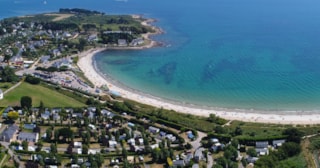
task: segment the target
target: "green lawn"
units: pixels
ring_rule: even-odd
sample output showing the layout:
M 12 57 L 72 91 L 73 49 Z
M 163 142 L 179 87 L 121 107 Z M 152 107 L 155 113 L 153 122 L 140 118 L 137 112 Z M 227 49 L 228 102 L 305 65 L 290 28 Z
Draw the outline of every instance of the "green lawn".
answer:
M 13 83 L 4 82 L 0 82 L 0 88 L 3 92 L 4 91 L 8 89 L 12 86 L 13 86 Z
M 5 95 L 3 100 L 0 100 L 0 106 L 5 107 L 9 105 L 13 106 L 18 105 L 20 105 L 20 98 L 23 96 L 28 96 L 32 97 L 33 106 L 37 107 L 40 103 L 40 101 L 44 101 L 43 102 L 46 107 L 82 107 L 86 105 L 74 99 L 57 92 L 48 88 L 44 87 L 40 85 L 33 85 L 26 83 L 22 83 L 20 86 L 11 91 Z

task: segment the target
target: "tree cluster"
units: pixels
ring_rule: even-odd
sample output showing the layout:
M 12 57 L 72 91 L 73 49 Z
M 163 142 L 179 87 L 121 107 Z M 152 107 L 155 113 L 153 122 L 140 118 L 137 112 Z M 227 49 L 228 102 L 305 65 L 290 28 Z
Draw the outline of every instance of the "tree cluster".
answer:
M 14 69 L 13 69 L 8 66 L 7 66 L 5 67 L 4 68 L 4 69 L 0 71 L 0 77 L 2 82 L 17 82 L 19 80 L 17 76 L 15 74 Z
M 38 78 L 30 75 L 27 75 L 25 79 L 25 81 L 31 84 L 37 85 L 38 83 L 39 85 L 41 80 Z
M 279 151 L 274 151 L 270 152 L 270 154 L 266 156 L 262 156 L 255 164 L 255 167 L 260 168 L 271 168 L 278 167 L 281 161 L 293 156 L 298 155 L 301 151 L 301 149 L 300 144 L 293 142 L 286 142 L 288 143 L 284 143 L 278 150 Z

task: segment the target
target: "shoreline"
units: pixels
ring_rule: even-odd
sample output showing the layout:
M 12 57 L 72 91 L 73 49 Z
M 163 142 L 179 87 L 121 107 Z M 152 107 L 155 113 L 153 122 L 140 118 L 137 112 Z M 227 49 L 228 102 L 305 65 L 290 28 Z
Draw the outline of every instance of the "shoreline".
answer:
M 280 124 L 320 124 L 320 116 L 319 111 L 266 111 L 239 109 L 226 109 L 215 107 L 202 106 L 191 104 L 179 102 L 172 101 L 153 96 L 131 88 L 117 81 L 112 79 L 105 75 L 100 72 L 97 68 L 94 61 L 94 57 L 97 53 L 102 52 L 110 48 L 96 48 L 81 53 L 78 63 L 79 68 L 83 71 L 84 75 L 97 87 L 107 85 L 110 91 L 113 91 L 118 93 L 124 98 L 133 100 L 143 104 L 147 104 L 158 108 L 162 108 L 170 110 L 173 110 L 177 112 L 201 116 L 207 117 L 211 114 L 214 114 L 222 118 L 229 120 L 237 120 L 246 122 L 250 122 Z
M 133 100 L 143 104 L 147 104 L 158 108 L 162 108 L 178 112 L 206 117 L 212 114 L 228 120 L 237 120 L 247 122 L 251 122 L 279 124 L 320 124 L 320 110 L 308 111 L 274 111 L 247 109 L 228 109 L 216 107 L 203 106 L 171 100 L 165 99 L 148 94 L 138 90 L 133 89 L 124 84 L 101 73 L 95 63 L 94 56 L 98 53 L 111 49 L 129 50 L 136 49 L 147 49 L 161 45 L 162 44 L 150 39 L 150 35 L 155 35 L 163 33 L 161 29 L 151 25 L 149 23 L 156 21 L 152 19 L 146 19 L 140 23 L 151 28 L 156 31 L 153 33 L 147 33 L 142 35 L 145 40 L 150 41 L 147 45 L 132 47 L 114 47 L 96 48 L 90 49 L 79 54 L 78 66 L 84 74 L 96 87 L 100 87 L 104 85 L 107 85 L 110 91 L 118 93 L 124 98 Z M 132 15 L 132 17 L 142 17 L 138 15 Z

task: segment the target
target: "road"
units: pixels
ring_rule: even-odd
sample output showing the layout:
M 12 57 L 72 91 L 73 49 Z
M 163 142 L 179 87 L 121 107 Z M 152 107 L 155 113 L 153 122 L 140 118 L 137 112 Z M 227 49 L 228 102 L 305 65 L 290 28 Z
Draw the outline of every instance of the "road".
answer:
M 7 90 L 3 92 L 3 96 L 4 95 L 17 87 L 23 82 L 21 81 L 19 82 Z
M 19 168 L 24 168 L 25 167 L 21 162 L 19 159 L 9 147 L 9 143 L 7 142 L 0 142 L 2 146 L 4 146 L 7 150 L 8 148 L 8 153 L 18 164 L 19 162 Z
M 194 151 L 195 151 L 200 147 L 201 147 L 202 144 L 201 143 L 202 138 L 206 137 L 208 135 L 202 132 L 198 131 L 198 135 L 196 140 L 190 142 L 190 143 L 193 147 Z

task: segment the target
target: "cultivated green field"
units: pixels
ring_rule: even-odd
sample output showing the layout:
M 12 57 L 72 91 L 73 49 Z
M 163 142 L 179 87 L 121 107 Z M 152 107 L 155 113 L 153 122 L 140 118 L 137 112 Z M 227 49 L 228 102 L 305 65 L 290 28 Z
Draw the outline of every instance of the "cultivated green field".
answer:
M 32 97 L 33 106 L 35 107 L 39 106 L 41 100 L 43 102 L 46 107 L 82 107 L 86 105 L 74 99 L 47 88 L 40 85 L 33 85 L 26 83 L 22 83 L 21 85 L 16 88 L 5 95 L 3 100 L 0 100 L 0 106 L 5 107 L 9 105 L 13 106 L 18 105 L 20 105 L 20 98 L 23 96 L 28 96 Z

